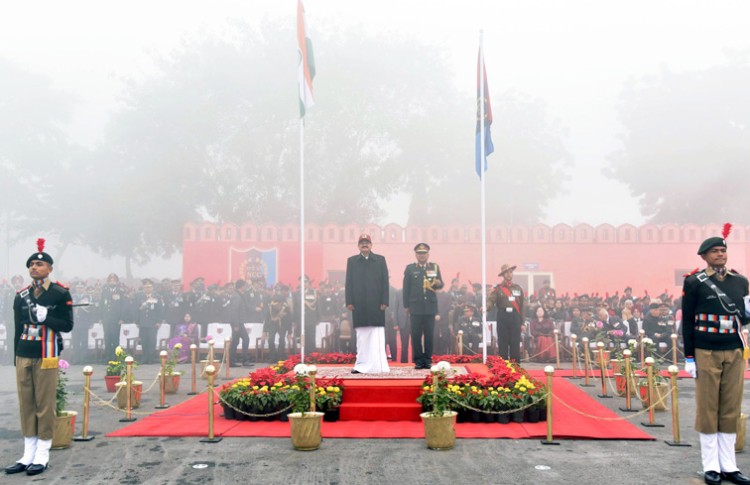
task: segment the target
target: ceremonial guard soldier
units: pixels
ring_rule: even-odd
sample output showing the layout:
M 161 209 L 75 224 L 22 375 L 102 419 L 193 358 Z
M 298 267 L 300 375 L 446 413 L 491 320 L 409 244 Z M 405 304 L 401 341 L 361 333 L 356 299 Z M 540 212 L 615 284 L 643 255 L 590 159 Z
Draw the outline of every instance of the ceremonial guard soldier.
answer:
M 748 350 L 742 331 L 742 325 L 748 324 L 748 280 L 734 271 L 727 269 L 727 247 L 726 240 L 732 225 L 726 224 L 722 236 L 708 238 L 699 246 L 698 253 L 707 264 L 706 268 L 700 271 L 696 270 L 685 278 L 683 289 L 682 314 L 682 329 L 686 359 L 685 370 L 695 378 L 696 414 L 695 428 L 700 434 L 701 452 L 705 483 L 711 485 L 721 483 L 722 479 L 738 484 L 750 484 L 750 479 L 739 472 L 735 457 L 735 443 L 743 393 L 743 379 L 744 363 Z
M 58 283 L 51 282 L 49 278 L 53 263 L 52 257 L 44 251 L 44 239 L 38 239 L 37 251 L 28 258 L 26 264 L 33 281 L 32 285 L 19 291 L 14 300 L 14 312 L 15 328 L 14 347 L 16 374 L 22 432 L 24 437 L 24 454 L 17 462 L 4 469 L 7 474 L 26 472 L 28 476 L 39 474 L 47 469 L 55 422 L 56 398 L 59 358 L 62 347 L 61 333 L 73 331 L 72 297 L 67 288 Z
M 104 334 L 105 352 L 106 358 L 112 358 L 115 354 L 115 349 L 119 345 L 120 331 L 121 326 L 128 318 L 129 307 L 126 289 L 120 282 L 118 277 L 115 273 L 111 273 L 101 291 L 100 301 L 101 309 L 101 317 Z
M 416 369 L 429 369 L 431 365 L 435 328 L 435 317 L 438 312 L 438 302 L 436 291 L 444 287 L 439 266 L 435 263 L 428 263 L 430 247 L 427 243 L 420 243 L 413 247 L 418 261 L 409 265 L 405 268 L 403 283 L 403 304 L 406 311 L 410 316 L 411 326 L 412 353 Z
M 520 348 L 521 338 L 521 330 L 525 317 L 525 303 L 524 292 L 521 286 L 513 283 L 513 276 L 516 266 L 511 266 L 503 263 L 499 274 L 503 279 L 492 294 L 488 306 L 491 304 L 497 308 L 497 328 L 499 351 L 501 357 L 519 362 L 521 358 Z
M 166 309 L 166 315 L 165 319 L 172 327 L 172 333 L 176 327 L 184 321 L 185 314 L 189 313 L 188 302 L 182 290 L 182 285 L 180 280 L 175 279 L 170 282 L 171 287 L 170 290 L 164 294 L 164 298 Z

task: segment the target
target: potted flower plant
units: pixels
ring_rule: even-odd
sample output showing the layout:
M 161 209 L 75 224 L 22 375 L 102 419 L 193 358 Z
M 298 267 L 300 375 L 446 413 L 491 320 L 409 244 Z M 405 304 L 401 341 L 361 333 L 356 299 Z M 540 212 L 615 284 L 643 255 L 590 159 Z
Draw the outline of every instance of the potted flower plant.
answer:
M 116 392 L 116 384 L 122 380 L 126 370 L 125 358 L 129 355 L 123 350 L 121 346 L 117 346 L 115 350 L 115 359 L 108 362 L 105 373 L 105 381 L 108 392 Z
M 324 421 L 331 422 L 338 421 L 340 416 L 340 408 L 343 398 L 343 387 L 341 379 L 333 378 L 335 379 L 322 379 L 316 382 L 317 386 L 316 391 L 316 408 L 320 411 L 324 412 Z
M 58 362 L 58 381 L 56 391 L 56 405 L 55 412 L 56 416 L 53 430 L 52 449 L 62 449 L 67 448 L 71 445 L 74 434 L 77 412 L 66 410 L 67 404 L 67 382 L 66 371 L 69 367 L 69 363 L 61 358 Z
M 650 360 L 653 366 L 653 380 L 654 390 L 653 398 L 655 411 L 665 411 L 667 408 L 667 403 L 670 390 L 670 386 L 668 380 L 661 375 L 657 360 L 650 356 L 645 359 L 648 364 Z M 650 407 L 648 379 L 646 370 L 643 370 L 638 380 L 638 385 L 639 395 L 644 409 Z M 648 338 L 644 338 L 643 340 L 647 350 L 653 351 L 653 342 Z
M 165 363 L 165 394 L 174 394 L 178 392 L 179 385 L 180 381 L 181 371 L 176 371 L 175 368 L 178 362 L 180 351 L 182 347 L 182 343 L 176 343 L 171 350 Z
M 426 442 L 429 449 L 444 450 L 453 448 L 455 444 L 455 425 L 457 413 L 451 409 L 451 402 L 449 393 L 447 376 L 451 369 L 450 364 L 444 360 L 431 367 L 432 380 L 430 405 L 432 410 L 419 414 L 424 424 Z
M 140 404 L 143 382 L 135 380 L 134 374 L 132 372 L 138 365 L 136 361 L 129 356 L 126 356 L 123 360 L 123 370 L 121 376 L 121 381 L 115 384 L 117 395 L 118 407 L 121 409 L 126 409 L 128 405 L 127 387 L 128 383 L 127 358 L 132 359 L 132 364 L 130 378 L 131 389 L 130 396 L 130 404 L 133 409 L 138 408 Z
M 324 413 L 316 411 L 314 393 L 314 378 L 316 370 L 316 366 L 299 363 L 294 367 L 295 377 L 295 384 L 291 385 L 288 395 L 293 412 L 289 414 L 291 442 L 294 448 L 301 451 L 318 450 L 322 440 L 321 431 L 321 423 Z

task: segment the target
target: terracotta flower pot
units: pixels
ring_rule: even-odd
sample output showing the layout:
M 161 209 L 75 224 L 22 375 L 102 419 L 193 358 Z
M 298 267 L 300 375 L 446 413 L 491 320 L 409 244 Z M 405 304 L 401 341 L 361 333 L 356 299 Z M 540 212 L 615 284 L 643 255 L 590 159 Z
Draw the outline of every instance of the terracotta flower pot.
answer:
M 118 375 L 114 375 L 116 376 L 105 376 L 105 381 L 107 392 L 113 393 L 117 391 L 116 384 L 121 381 L 121 377 Z
M 654 383 L 654 395 L 653 397 L 655 402 L 654 411 L 665 411 L 668 401 L 668 397 L 670 389 L 670 384 L 661 382 L 663 383 Z M 649 407 L 648 396 L 648 385 L 641 385 L 639 388 L 639 395 L 644 409 Z
M 428 448 L 435 450 L 445 450 L 452 449 L 455 445 L 455 425 L 457 412 L 453 411 L 447 411 L 441 416 L 434 416 L 431 412 L 421 413 L 420 416 L 424 424 L 426 444 Z
M 171 374 L 166 376 L 165 381 L 165 394 L 175 394 L 178 392 L 180 381 L 181 374 Z
M 61 416 L 56 416 L 53 431 L 53 435 L 51 449 L 64 449 L 70 447 L 72 442 L 75 430 L 75 421 L 78 413 L 75 411 L 62 411 Z
M 304 451 L 310 451 L 318 449 L 322 440 L 321 431 L 321 423 L 324 413 L 320 412 L 307 412 L 305 413 L 291 413 L 288 415 L 290 423 L 290 434 L 293 447 L 297 450 Z

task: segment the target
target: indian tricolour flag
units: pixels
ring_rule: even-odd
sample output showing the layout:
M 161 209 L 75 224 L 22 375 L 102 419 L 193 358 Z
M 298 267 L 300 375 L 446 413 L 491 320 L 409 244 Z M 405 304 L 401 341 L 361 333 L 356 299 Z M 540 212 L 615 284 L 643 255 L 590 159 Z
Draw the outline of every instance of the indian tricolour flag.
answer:
M 298 48 L 300 57 L 298 71 L 300 112 L 300 116 L 304 117 L 307 108 L 314 105 L 312 82 L 315 74 L 315 68 L 313 52 L 311 40 L 307 36 L 307 28 L 305 20 L 305 11 L 301 0 L 298 0 L 297 25 L 297 32 Z

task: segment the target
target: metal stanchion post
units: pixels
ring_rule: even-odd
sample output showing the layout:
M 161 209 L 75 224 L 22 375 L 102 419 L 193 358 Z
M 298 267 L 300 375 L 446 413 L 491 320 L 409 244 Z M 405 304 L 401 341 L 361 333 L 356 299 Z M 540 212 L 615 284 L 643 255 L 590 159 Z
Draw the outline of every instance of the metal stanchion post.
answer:
M 209 343 L 208 361 L 208 365 L 215 365 L 214 340 L 213 342 L 213 338 Z
M 675 364 L 667 368 L 670 375 L 671 391 L 672 417 L 673 437 L 673 441 L 664 440 L 670 446 L 677 446 L 688 447 L 692 445 L 685 443 L 681 443 L 680 438 L 680 432 L 678 404 L 677 375 L 679 371 L 678 367 Z
M 459 346 L 458 353 L 459 355 L 463 355 L 463 330 L 459 330 L 457 338 L 458 338 L 458 348 Z
M 604 350 L 605 344 L 602 342 L 597 342 L 597 347 L 599 354 L 600 375 L 601 379 L 601 394 L 597 396 L 600 398 L 613 398 L 607 394 L 606 379 L 606 375 L 607 371 L 606 364 L 604 356 Z
M 225 339 L 224 346 L 224 360 L 226 367 L 226 378 L 229 378 L 229 370 L 231 366 L 231 354 L 229 351 L 231 343 L 231 339 Z
M 582 343 L 584 350 L 584 383 L 579 385 L 582 387 L 593 387 L 593 384 L 590 384 L 589 380 L 590 364 L 589 343 L 589 339 L 583 336 Z
M 649 414 L 649 423 L 640 423 L 646 427 L 664 427 L 664 425 L 655 423 L 654 406 L 654 370 L 653 366 L 655 361 L 652 357 L 648 357 L 644 360 L 647 367 L 648 390 L 647 395 L 647 399 Z
M 677 343 L 678 335 L 674 333 L 671 334 L 672 346 L 672 360 L 673 360 L 672 364 L 677 367 L 678 361 L 678 357 L 677 352 L 678 354 Z
M 131 422 L 136 420 L 136 418 L 132 417 L 132 368 L 134 360 L 132 356 L 128 356 L 125 358 L 126 370 L 126 386 L 120 386 L 117 392 L 122 392 L 123 387 L 124 387 L 127 394 L 126 401 L 127 399 L 126 417 L 119 420 L 121 422 Z
M 639 333 L 639 341 L 640 357 L 640 361 L 641 369 L 644 367 L 645 363 L 645 346 L 644 342 L 645 334 L 645 330 L 640 330 Z
M 214 391 L 214 381 L 217 371 L 216 367 L 210 363 L 206 367 L 205 371 L 208 378 L 208 412 L 209 416 L 208 431 L 208 437 L 200 440 L 201 442 L 212 443 L 220 442 L 223 438 L 216 438 L 214 435 Z
M 633 385 L 632 379 L 633 379 L 632 373 L 632 369 L 631 360 L 632 352 L 628 349 L 623 350 L 624 363 L 625 377 L 625 381 L 626 391 L 625 389 L 626 404 L 625 408 L 618 408 L 622 411 L 627 412 L 636 412 L 638 411 L 631 408 L 631 401 L 632 397 L 631 393 Z
M 544 370 L 547 377 L 547 394 L 545 398 L 546 402 L 546 412 L 547 434 L 547 439 L 540 442 L 544 445 L 559 445 L 559 442 L 553 441 L 553 433 L 552 429 L 553 425 L 552 400 L 552 385 L 554 372 L 554 368 L 551 366 L 546 366 Z
M 577 368 L 577 335 L 571 334 L 570 338 L 571 340 L 572 367 L 572 371 L 573 375 L 569 379 L 581 379 L 577 374 L 578 369 Z
M 192 383 L 191 392 L 188 393 L 188 395 L 197 395 L 197 379 L 196 370 L 197 348 L 196 344 L 190 344 L 191 356 L 191 360 L 192 378 L 191 376 Z
M 559 331 L 556 327 L 553 332 L 554 334 L 554 341 L 556 353 L 556 364 L 557 368 L 560 368 L 560 362 L 559 341 Z
M 155 407 L 157 409 L 165 409 L 169 407 L 169 405 L 165 403 L 165 397 L 166 375 L 166 369 L 167 351 L 163 349 L 160 353 L 161 370 L 160 371 L 160 404 Z
M 315 365 L 309 365 L 308 368 L 308 373 L 310 377 L 310 390 L 309 388 L 310 396 L 310 412 L 316 412 L 316 392 L 315 394 L 316 386 L 316 375 L 317 369 Z
M 90 390 L 91 376 L 93 373 L 93 369 L 90 365 L 83 368 L 84 382 L 84 398 L 83 405 L 82 434 L 74 437 L 74 441 L 90 441 L 94 439 L 94 436 L 89 436 L 88 433 L 90 406 Z

